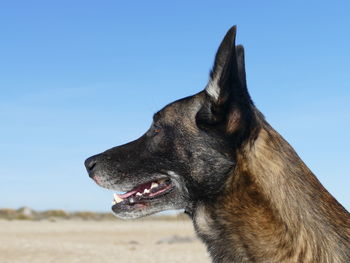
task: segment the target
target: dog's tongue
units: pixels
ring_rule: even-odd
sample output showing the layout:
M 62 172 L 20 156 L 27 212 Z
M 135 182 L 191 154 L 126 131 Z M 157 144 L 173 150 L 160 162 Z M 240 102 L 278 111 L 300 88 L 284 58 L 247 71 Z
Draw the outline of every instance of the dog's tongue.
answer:
M 137 192 L 137 190 L 133 190 L 128 192 L 127 192 L 123 194 L 115 194 L 120 197 L 118 198 L 124 199 L 132 195 Z
M 123 194 L 116 194 L 119 198 L 123 199 L 127 198 L 132 195 L 136 193 L 137 192 L 143 193 L 144 189 L 147 189 L 151 187 L 151 183 L 149 182 L 150 183 L 146 183 L 138 186 L 132 190 Z

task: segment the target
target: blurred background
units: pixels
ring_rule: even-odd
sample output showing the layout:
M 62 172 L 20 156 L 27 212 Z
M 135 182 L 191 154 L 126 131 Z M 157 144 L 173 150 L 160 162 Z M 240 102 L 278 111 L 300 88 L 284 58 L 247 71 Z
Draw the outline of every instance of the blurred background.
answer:
M 88 177 L 83 164 L 87 157 L 141 136 L 151 123 L 152 114 L 171 101 L 196 93 L 205 87 L 217 47 L 227 30 L 233 25 L 238 25 L 237 43 L 245 45 L 248 85 L 252 98 L 271 124 L 291 143 L 298 153 L 329 191 L 349 210 L 350 206 L 350 149 L 349 133 L 350 127 L 350 32 L 349 1 L 166 1 L 36 1 L 13 1 L 0 1 L 0 177 L 0 208 L 17 208 L 27 206 L 36 210 L 59 209 L 67 211 L 91 211 L 109 213 L 113 193 L 96 186 Z M 173 231 L 192 231 L 190 224 L 178 222 Z M 139 241 L 124 239 L 129 252 L 133 254 Z M 121 230 L 103 231 L 97 227 L 94 233 L 119 235 Z M 29 259 L 23 256 L 25 262 L 44 262 L 36 257 Z M 15 251 L 0 247 L 1 255 Z M 11 232 L 12 225 L 3 225 L 2 229 Z M 75 226 L 68 226 L 68 233 L 74 233 Z M 22 248 L 33 243 L 23 240 Z M 7 262 L 16 262 L 14 256 Z M 79 233 L 84 237 L 84 227 Z M 200 246 L 199 255 L 205 249 Z M 166 247 L 163 253 L 169 253 Z M 153 259 L 145 262 L 157 262 Z

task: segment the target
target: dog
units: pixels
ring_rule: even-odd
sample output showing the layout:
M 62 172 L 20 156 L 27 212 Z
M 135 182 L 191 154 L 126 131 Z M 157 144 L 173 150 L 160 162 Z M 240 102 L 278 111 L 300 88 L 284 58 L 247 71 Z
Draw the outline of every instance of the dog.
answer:
M 227 33 L 218 49 L 208 83 L 205 89 L 194 95 L 170 103 L 153 116 L 153 123 L 147 132 L 137 140 L 111 149 L 87 159 L 85 165 L 90 176 L 99 186 L 125 193 L 114 195 L 113 213 L 120 218 L 127 219 L 137 218 L 170 209 L 183 209 L 191 217 L 198 236 L 206 245 L 213 262 L 270 262 L 311 262 L 315 263 L 350 262 L 350 215 L 323 186 L 303 162 L 291 146 L 267 122 L 262 114 L 254 105 L 247 90 L 243 46 L 235 44 L 236 30 L 235 25 Z

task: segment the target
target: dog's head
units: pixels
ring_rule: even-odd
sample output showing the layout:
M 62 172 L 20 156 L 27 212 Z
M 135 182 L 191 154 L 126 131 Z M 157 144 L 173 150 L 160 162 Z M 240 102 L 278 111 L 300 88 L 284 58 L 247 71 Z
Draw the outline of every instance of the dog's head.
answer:
M 244 59 L 244 51 L 242 46 L 235 46 L 236 27 L 232 27 L 227 33 L 218 50 L 208 84 L 204 90 L 192 96 L 174 102 L 168 105 L 154 115 L 152 124 L 148 131 L 140 138 L 127 144 L 113 148 L 87 159 L 85 164 L 90 176 L 99 185 L 106 188 L 126 192 L 125 194 L 116 194 L 112 209 L 116 215 L 122 218 L 136 218 L 165 210 L 187 208 L 199 201 L 208 201 L 215 200 L 225 189 L 225 183 L 230 173 L 234 169 L 236 160 L 236 151 L 250 135 L 255 126 L 254 115 L 255 109 L 250 99 L 246 86 Z

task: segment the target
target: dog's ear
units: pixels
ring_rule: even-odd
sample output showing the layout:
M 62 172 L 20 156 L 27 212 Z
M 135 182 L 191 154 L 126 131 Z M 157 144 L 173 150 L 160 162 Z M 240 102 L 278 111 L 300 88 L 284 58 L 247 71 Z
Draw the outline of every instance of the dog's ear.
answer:
M 204 127 L 219 127 L 228 133 L 233 133 L 239 126 L 243 125 L 242 121 L 246 114 L 250 114 L 252 110 L 253 104 L 248 93 L 246 83 L 244 56 L 244 50 L 242 45 L 235 46 L 236 25 L 228 31 L 221 44 L 216 54 L 213 68 L 210 73 L 210 78 L 205 90 L 206 97 L 203 106 L 196 116 L 197 125 Z

